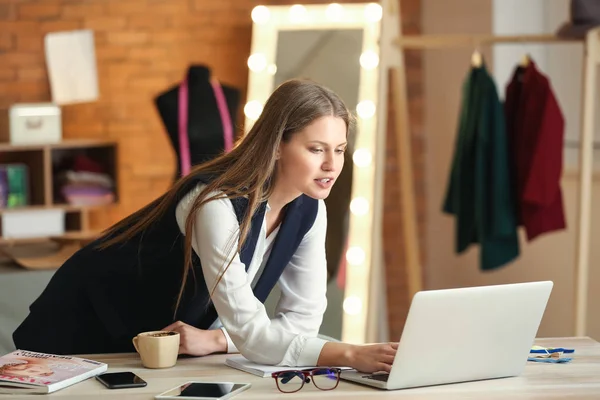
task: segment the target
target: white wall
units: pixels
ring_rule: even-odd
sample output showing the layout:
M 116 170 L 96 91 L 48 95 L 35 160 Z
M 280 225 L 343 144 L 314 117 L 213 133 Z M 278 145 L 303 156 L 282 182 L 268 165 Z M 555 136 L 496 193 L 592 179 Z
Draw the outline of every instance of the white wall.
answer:
M 565 133 L 565 165 L 569 168 L 575 168 L 577 164 L 578 143 L 581 126 L 580 122 L 583 51 L 583 45 L 563 43 L 547 45 L 533 44 L 525 45 L 521 44 L 499 45 L 493 47 L 493 72 L 499 87 L 504 88 L 512 75 L 515 64 L 527 53 L 531 55 L 541 71 L 549 77 L 553 88 L 565 117 L 566 128 Z M 558 27 L 568 19 L 569 11 L 569 0 L 493 0 L 493 32 L 497 34 L 533 34 L 554 33 Z M 595 152 L 596 161 L 600 163 L 600 152 Z M 596 135 L 596 141 L 600 142 L 600 135 Z
M 562 232 L 543 235 L 530 244 L 521 239 L 521 255 L 517 261 L 496 271 L 483 272 L 478 269 L 478 247 L 474 246 L 462 256 L 454 254 L 454 219 L 441 212 L 442 201 L 445 194 L 456 132 L 461 86 L 469 67 L 470 55 L 473 49 L 424 51 L 425 95 L 425 129 L 427 140 L 427 251 L 426 286 L 432 289 L 551 279 L 556 283 L 538 336 L 568 336 L 574 333 L 574 261 L 577 201 L 577 177 L 572 168 L 566 168 L 562 183 L 568 229 Z M 496 0 L 492 1 L 470 0 L 423 0 L 423 33 L 487 33 L 508 34 L 553 32 L 568 16 L 568 0 Z M 514 67 L 526 52 L 530 53 L 542 71 L 549 75 L 566 118 L 568 141 L 574 141 L 578 139 L 580 110 L 582 46 L 565 44 L 552 46 L 498 46 L 485 52 L 487 63 L 493 71 L 500 93 L 502 93 Z M 600 302 L 600 249 L 594 247 L 592 238 L 589 317 L 589 336 L 600 339 L 600 322 L 597 306 Z M 600 228 L 600 212 L 593 215 L 593 239 Z M 576 151 L 569 151 L 567 165 L 576 167 Z M 595 199 L 600 195 L 600 181 L 596 179 L 593 190 Z

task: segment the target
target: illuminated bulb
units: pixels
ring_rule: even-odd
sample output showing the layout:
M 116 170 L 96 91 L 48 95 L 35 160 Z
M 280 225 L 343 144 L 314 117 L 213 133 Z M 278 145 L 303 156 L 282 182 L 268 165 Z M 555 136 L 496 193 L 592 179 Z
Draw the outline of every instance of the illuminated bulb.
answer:
M 368 3 L 370 4 L 366 5 L 364 15 L 365 13 L 365 19 L 370 22 L 376 22 L 382 19 L 382 9 L 381 5 L 374 3 Z
M 272 64 L 267 67 L 267 73 L 271 75 L 275 75 L 277 71 L 277 66 L 274 64 Z
M 362 53 L 360 57 L 360 65 L 365 69 L 369 70 L 373 69 L 377 67 L 379 63 L 379 58 L 377 54 L 375 52 L 371 51 L 367 51 L 363 53 Z
M 369 208 L 369 203 L 367 199 L 363 197 L 357 197 L 352 200 L 350 204 L 350 210 L 353 214 L 358 215 L 364 215 L 368 212 Z
M 328 6 L 326 10 L 326 14 L 328 19 L 334 21 L 341 19 L 343 11 L 343 7 L 339 4 L 335 3 L 333 3 Z
M 306 9 L 304 6 L 296 4 L 291 7 L 289 11 L 290 19 L 295 22 L 299 22 L 305 19 L 306 13 Z
M 357 105 L 356 110 L 358 114 L 359 117 L 364 119 L 373 117 L 375 113 L 376 110 L 375 105 L 371 100 L 363 100 Z
M 251 70 L 255 72 L 259 72 L 263 70 L 267 65 L 267 61 L 264 55 L 260 53 L 255 53 L 257 54 L 252 54 L 248 59 L 247 64 L 250 69 Z
M 251 17 L 254 22 L 258 24 L 262 24 L 267 22 L 268 21 L 270 17 L 270 13 L 269 9 L 265 6 L 259 5 L 254 8 L 251 13 Z
M 259 118 L 263 108 L 262 104 L 258 101 L 254 100 L 247 103 L 244 108 L 244 113 L 249 119 L 256 120 Z
M 349 296 L 344 300 L 343 304 L 343 308 L 346 313 L 350 315 L 355 315 L 360 314 L 360 313 L 362 309 L 362 303 L 361 299 L 356 296 Z
M 363 263 L 365 259 L 365 254 L 362 248 L 358 246 L 351 246 L 346 252 L 346 259 L 350 265 L 359 265 Z
M 366 167 L 370 165 L 372 160 L 372 156 L 370 151 L 368 149 L 362 148 L 361 149 L 357 149 L 353 154 L 353 160 L 355 164 L 359 167 Z

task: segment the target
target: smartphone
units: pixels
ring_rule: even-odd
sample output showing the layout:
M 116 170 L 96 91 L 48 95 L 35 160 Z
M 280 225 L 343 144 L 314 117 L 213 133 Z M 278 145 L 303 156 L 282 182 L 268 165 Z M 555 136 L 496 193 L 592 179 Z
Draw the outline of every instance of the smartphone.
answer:
M 181 400 L 223 400 L 228 399 L 250 388 L 252 384 L 248 383 L 218 382 L 207 382 L 191 381 L 171 389 L 154 397 L 155 399 L 162 400 L 174 399 Z
M 113 373 L 106 373 L 95 376 L 97 377 L 95 378 L 108 388 L 111 389 L 117 389 L 130 388 L 143 387 L 148 386 L 146 382 L 138 376 L 131 372 L 117 372 Z

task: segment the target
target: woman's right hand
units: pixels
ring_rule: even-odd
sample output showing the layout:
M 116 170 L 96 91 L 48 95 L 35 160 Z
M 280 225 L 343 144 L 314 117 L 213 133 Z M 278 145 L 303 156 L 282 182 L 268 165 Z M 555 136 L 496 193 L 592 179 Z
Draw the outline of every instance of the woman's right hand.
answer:
M 398 343 L 381 343 L 358 345 L 336 342 L 327 342 L 324 346 L 319 357 L 318 362 L 318 366 L 346 366 L 354 368 L 359 371 L 367 373 L 382 372 L 390 372 L 398 347 Z
M 398 347 L 398 343 L 377 343 L 375 344 L 355 345 L 348 352 L 349 366 L 352 367 L 361 372 L 369 373 L 380 372 L 390 372 Z

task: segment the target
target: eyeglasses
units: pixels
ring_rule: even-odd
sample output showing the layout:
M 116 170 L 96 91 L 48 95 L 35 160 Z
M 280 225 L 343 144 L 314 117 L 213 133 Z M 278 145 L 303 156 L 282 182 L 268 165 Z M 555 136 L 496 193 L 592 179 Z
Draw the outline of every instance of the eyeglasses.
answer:
M 303 387 L 305 383 L 310 383 L 311 379 L 314 385 L 321 390 L 332 390 L 338 387 L 341 369 L 337 368 L 314 368 L 316 369 L 300 370 L 288 370 L 272 373 L 272 377 L 275 379 L 278 389 L 284 393 L 291 393 L 299 391 Z

